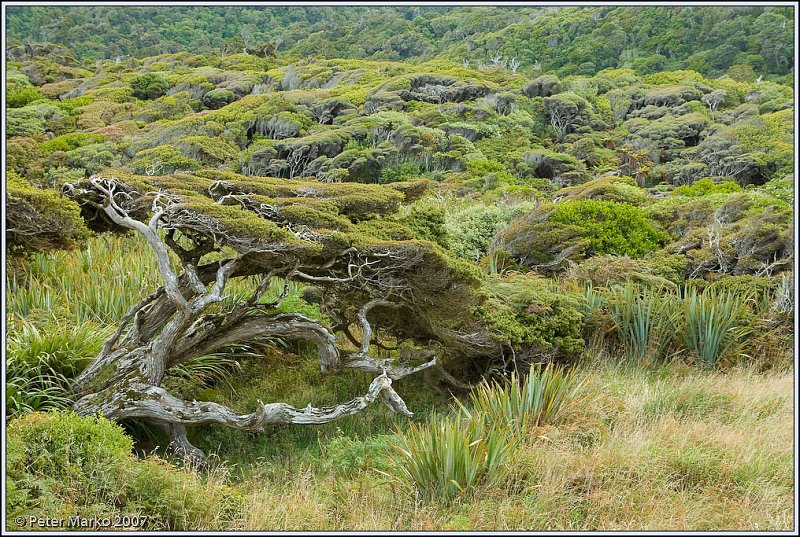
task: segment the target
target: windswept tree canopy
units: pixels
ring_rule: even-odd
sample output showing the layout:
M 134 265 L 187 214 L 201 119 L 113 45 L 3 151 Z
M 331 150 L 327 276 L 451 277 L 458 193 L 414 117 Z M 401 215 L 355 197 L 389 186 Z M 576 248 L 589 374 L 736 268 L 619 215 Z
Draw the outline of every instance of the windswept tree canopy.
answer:
M 256 431 L 271 423 L 324 423 L 363 409 L 380 394 L 392 410 L 411 415 L 401 398 L 391 387 L 391 381 L 437 364 L 440 351 L 470 356 L 497 354 L 499 346 L 473 314 L 485 299 L 477 269 L 462 261 L 454 260 L 437 244 L 413 239 L 413 232 L 398 223 L 381 219 L 396 210 L 402 199 L 420 189 L 408 184 L 391 187 L 354 184 L 326 184 L 281 179 L 244 177 L 228 172 L 204 171 L 155 177 L 112 171 L 64 186 L 65 193 L 79 203 L 87 223 L 96 230 L 134 229 L 147 240 L 156 256 L 164 285 L 131 309 L 96 360 L 75 380 L 76 410 L 84 415 L 100 412 L 113 419 L 140 418 L 152 421 L 169 433 L 173 447 L 183 456 L 203 461 L 203 455 L 186 440 L 185 426 L 212 422 Z M 317 344 L 322 371 L 352 368 L 376 375 L 366 395 L 335 407 L 299 410 L 282 403 L 267 404 L 245 416 L 218 404 L 181 401 L 159 387 L 166 370 L 232 344 L 272 337 L 308 340 Z M 273 278 L 283 278 L 285 291 L 292 280 L 310 283 L 321 290 L 320 305 L 336 326 L 328 326 L 297 313 L 281 313 L 278 308 L 286 292 L 270 303 L 263 300 Z M 375 325 L 386 328 L 402 346 L 399 360 L 373 358 L 369 352 L 376 335 Z M 252 294 L 222 312 L 210 306 L 222 303 L 229 279 L 254 276 Z M 343 332 L 359 350 L 345 353 L 336 345 L 336 332 Z M 177 269 L 169 250 L 180 260 Z
M 229 277 L 239 277 L 294 270 L 294 278 L 324 288 L 332 300 L 333 316 L 347 304 L 387 296 L 406 311 L 383 312 L 387 318 L 402 318 L 396 329 L 405 337 L 444 339 L 471 356 L 489 350 L 482 337 L 468 338 L 477 328 L 469 328 L 470 309 L 485 300 L 480 290 L 480 273 L 473 265 L 454 258 L 434 243 L 415 239 L 414 231 L 382 217 L 395 213 L 401 202 L 420 193 L 419 185 L 399 182 L 389 186 L 343 183 L 328 184 L 263 177 L 245 177 L 233 173 L 209 170 L 158 177 L 138 176 L 111 169 L 103 178 L 94 177 L 65 187 L 65 192 L 79 203 L 89 226 L 98 231 L 120 229 L 120 223 L 112 220 L 103 204 L 110 203 L 103 189 L 113 193 L 114 205 L 133 219 L 146 221 L 158 214 L 158 227 L 166 232 L 164 241 L 185 264 L 195 266 L 201 279 L 211 278 L 219 262 L 202 263 L 205 259 L 230 247 L 239 261 Z

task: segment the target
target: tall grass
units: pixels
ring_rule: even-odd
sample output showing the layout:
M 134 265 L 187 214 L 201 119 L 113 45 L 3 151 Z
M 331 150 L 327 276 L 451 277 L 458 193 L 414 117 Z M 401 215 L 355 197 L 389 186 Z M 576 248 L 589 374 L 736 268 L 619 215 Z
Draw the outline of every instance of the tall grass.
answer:
M 45 320 L 52 314 L 78 323 L 93 322 L 101 324 L 113 324 L 119 321 L 129 308 L 160 285 L 160 280 L 152 253 L 142 239 L 135 236 L 104 236 L 89 240 L 86 250 L 67 252 L 61 251 L 34 255 L 28 264 L 26 273 L 9 279 L 10 283 L 6 304 L 8 314 L 31 321 Z
M 676 297 L 669 290 L 662 288 L 652 288 L 629 282 L 624 286 L 618 286 L 611 290 L 610 314 L 612 318 L 616 335 L 630 357 L 637 362 L 656 361 L 663 357 L 672 335 L 677 312 L 675 305 Z
M 61 251 L 35 255 L 9 281 L 6 305 L 8 316 L 6 405 L 10 416 L 32 411 L 67 407 L 71 400 L 70 382 L 98 355 L 104 341 L 113 331 L 115 326 L 132 305 L 158 287 L 161 283 L 152 252 L 144 241 L 135 235 L 115 236 L 108 234 L 88 240 L 85 251 Z M 240 357 L 234 349 L 229 357 L 220 353 L 197 358 L 170 371 L 172 376 L 211 385 L 218 380 L 228 381 L 230 373 L 240 367 L 236 359 Z M 230 296 L 225 299 L 232 305 L 241 296 L 249 297 L 257 284 L 256 280 L 237 282 L 226 290 Z
M 746 320 L 747 311 L 746 298 L 728 291 L 720 292 L 710 288 L 700 293 L 694 288 L 687 288 L 680 309 L 681 321 L 677 335 L 684 347 L 695 356 L 700 364 L 706 367 L 714 367 L 720 359 L 727 355 L 742 355 L 744 339 L 755 330 Z
M 111 333 L 109 328 L 100 328 L 92 323 L 74 325 L 54 320 L 45 328 L 38 328 L 31 323 L 23 322 L 22 327 L 9 334 L 6 341 L 6 408 L 9 417 L 33 411 L 66 408 L 71 402 L 71 381 L 98 353 L 104 340 Z

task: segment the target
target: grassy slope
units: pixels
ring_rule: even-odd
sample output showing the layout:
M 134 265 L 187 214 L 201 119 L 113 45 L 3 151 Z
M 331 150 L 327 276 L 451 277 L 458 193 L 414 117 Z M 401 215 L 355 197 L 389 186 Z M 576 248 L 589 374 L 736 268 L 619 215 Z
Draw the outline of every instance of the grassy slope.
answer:
M 788 530 L 793 521 L 792 373 L 774 371 L 766 374 L 740 369 L 723 374 L 699 371 L 676 365 L 646 370 L 587 360 L 579 369 L 589 381 L 586 400 L 574 407 L 561 425 L 540 429 L 515 454 L 499 482 L 450 507 L 415 502 L 380 471 L 390 470 L 392 420 L 379 411 L 313 431 L 284 429 L 270 436 L 250 437 L 246 454 L 235 439 L 219 443 L 218 455 L 224 460 L 236 459 L 234 468 L 221 466 L 215 475 L 247 475 L 235 484 L 249 506 L 238 520 L 218 521 L 222 528 L 257 530 L 512 530 L 615 530 L 619 529 L 728 530 Z M 371 435 L 362 435 L 353 422 L 372 423 Z
M 793 519 L 792 373 L 783 369 L 764 373 L 741 369 L 715 373 L 680 364 L 645 368 L 621 365 L 599 352 L 589 352 L 577 367 L 587 381 L 586 399 L 569 409 L 563 423 L 540 430 L 515 452 L 504 476 L 492 486 L 480 488 L 456 505 L 446 507 L 431 503 L 419 503 L 382 472 L 391 473 L 394 437 L 410 423 L 377 404 L 356 417 L 319 427 L 277 427 L 260 434 L 239 432 L 211 426 L 194 431 L 198 446 L 220 458 L 205 486 L 209 498 L 216 498 L 222 484 L 235 488 L 246 506 L 231 517 L 209 514 L 184 521 L 181 529 L 238 529 L 261 530 L 428 529 L 664 529 L 787 530 Z M 297 405 L 334 403 L 362 393 L 370 379 L 354 371 L 335 377 L 322 376 L 311 352 L 301 349 L 294 353 L 276 348 L 261 358 L 244 360 L 241 372 L 232 375 L 231 384 L 202 389 L 190 384 L 174 387 L 193 397 L 217 400 L 245 410 L 262 401 L 282 400 Z M 132 294 L 104 307 L 71 309 L 70 302 L 91 303 L 90 284 L 78 287 L 60 286 L 47 275 L 69 275 L 74 281 L 117 247 L 138 245 L 134 239 L 92 239 L 91 254 L 56 253 L 38 260 L 36 279 L 43 287 L 33 296 L 14 293 L 9 303 L 10 326 L 16 327 L 23 311 L 48 310 L 85 327 L 102 327 L 135 299 L 132 282 L 147 281 L 148 252 L 133 247 L 125 267 L 106 266 Z M 416 377 L 398 383 L 398 390 L 421 421 L 443 400 Z M 59 289 L 50 296 L 44 290 L 52 285 Z M 97 349 L 86 349 L 87 358 Z

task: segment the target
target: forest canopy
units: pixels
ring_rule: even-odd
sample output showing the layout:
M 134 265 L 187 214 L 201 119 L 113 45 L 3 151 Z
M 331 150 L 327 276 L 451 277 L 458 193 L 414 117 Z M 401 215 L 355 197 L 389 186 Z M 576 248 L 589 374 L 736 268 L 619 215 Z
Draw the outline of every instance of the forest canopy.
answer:
M 86 60 L 121 57 L 141 57 L 188 51 L 199 54 L 249 52 L 328 58 L 357 58 L 416 62 L 446 58 L 474 66 L 512 64 L 565 75 L 591 75 L 606 68 L 632 68 L 643 74 L 687 68 L 708 76 L 718 76 L 728 71 L 745 80 L 755 73 L 776 76 L 787 75 L 792 68 L 794 22 L 790 7 L 720 6 L 710 10 L 698 6 L 628 7 L 434 7 L 430 6 L 337 8 L 333 7 L 133 7 L 129 8 L 64 6 L 60 7 L 8 7 L 8 37 L 10 46 L 33 42 L 55 42 L 66 45 L 76 57 Z

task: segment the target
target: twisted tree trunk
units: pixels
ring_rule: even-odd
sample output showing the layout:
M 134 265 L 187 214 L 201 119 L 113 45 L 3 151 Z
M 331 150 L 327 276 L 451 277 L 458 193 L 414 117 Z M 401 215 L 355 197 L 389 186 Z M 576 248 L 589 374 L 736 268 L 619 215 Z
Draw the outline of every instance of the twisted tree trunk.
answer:
M 334 334 L 318 322 L 298 314 L 269 314 L 288 293 L 288 281 L 294 276 L 313 277 L 288 266 L 276 268 L 266 273 L 251 297 L 226 315 L 206 313 L 209 307 L 222 300 L 226 284 L 246 255 L 197 267 L 201 255 L 211 250 L 205 245 L 192 252 L 181 250 L 169 232 L 165 242 L 158 233 L 159 223 L 164 211 L 162 195 L 156 195 L 152 207 L 153 216 L 147 224 L 133 219 L 117 204 L 114 183 L 93 179 L 91 184 L 105 196 L 104 203 L 98 204 L 115 224 L 135 230 L 145 237 L 156 256 L 163 286 L 131 308 L 123 318 L 117 331 L 106 341 L 100 354 L 73 382 L 77 399 L 73 408 L 81 415 L 101 414 L 112 420 L 140 418 L 155 424 L 168 434 L 171 448 L 176 454 L 202 467 L 206 465 L 204 453 L 189 443 L 185 427 L 214 423 L 238 429 L 258 431 L 271 424 L 323 424 L 359 412 L 380 397 L 389 408 L 406 416 L 412 415 L 392 386 L 392 381 L 436 364 L 436 357 L 430 354 L 427 362 L 415 367 L 408 365 L 396 366 L 388 360 L 375 359 L 369 355 L 372 329 L 367 317 L 373 306 L 394 306 L 383 298 L 370 301 L 360 311 L 358 317 L 364 336 L 361 348 L 343 359 Z M 296 408 L 284 403 L 260 403 L 254 412 L 242 414 L 217 403 L 180 400 L 161 387 L 166 372 L 171 368 L 237 343 L 266 337 L 310 341 L 317 345 L 321 370 L 328 371 L 351 368 L 376 374 L 364 395 L 335 406 Z M 266 305 L 258 302 L 268 290 L 271 279 L 282 275 L 285 279 L 284 291 L 275 303 Z M 182 258 L 184 271 L 179 276 L 169 259 L 168 244 Z

